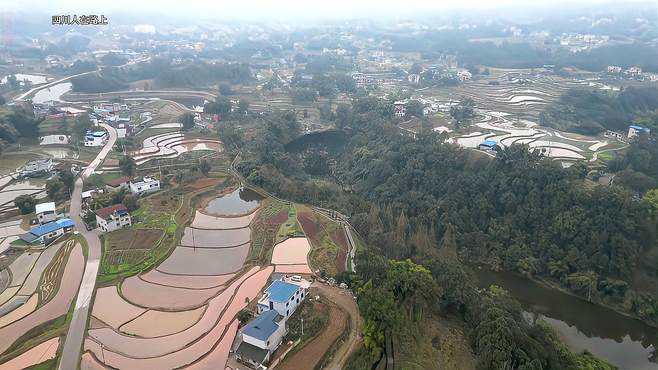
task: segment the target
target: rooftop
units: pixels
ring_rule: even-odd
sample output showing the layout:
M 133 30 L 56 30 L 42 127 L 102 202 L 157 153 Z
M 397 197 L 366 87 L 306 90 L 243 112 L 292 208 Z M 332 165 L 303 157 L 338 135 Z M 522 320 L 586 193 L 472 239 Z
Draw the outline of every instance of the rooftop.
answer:
M 96 215 L 101 218 L 107 220 L 112 214 L 117 213 L 127 213 L 128 211 L 124 204 L 117 204 L 111 206 L 99 209 L 95 211 Z
M 262 364 L 267 356 L 268 350 L 257 347 L 249 343 L 243 341 L 236 350 L 236 354 L 255 363 Z
M 632 128 L 636 130 L 649 131 L 649 129 L 642 126 L 636 125 L 630 125 L 629 128 Z
M 36 204 L 35 209 L 35 213 L 38 214 L 46 212 L 55 212 L 56 208 L 55 202 L 46 202 L 48 203 L 44 203 Z
M 243 331 L 243 334 L 260 340 L 265 341 L 279 328 L 279 323 L 283 317 L 275 310 L 269 310 L 264 312 L 246 325 Z
M 35 227 L 30 230 L 30 233 L 35 235 L 38 237 L 52 232 L 61 228 L 71 227 L 75 226 L 72 220 L 68 218 L 64 218 L 59 220 L 53 221 L 40 226 Z
M 113 187 L 116 187 L 126 183 L 130 182 L 130 177 L 124 176 L 117 178 L 107 182 L 106 185 Z
M 484 140 L 480 145 L 490 146 L 492 147 L 497 145 L 497 142 L 493 140 Z
M 267 293 L 269 293 L 269 300 L 276 302 L 287 302 L 295 293 L 299 288 L 298 286 L 281 280 L 275 280 L 266 290 Z

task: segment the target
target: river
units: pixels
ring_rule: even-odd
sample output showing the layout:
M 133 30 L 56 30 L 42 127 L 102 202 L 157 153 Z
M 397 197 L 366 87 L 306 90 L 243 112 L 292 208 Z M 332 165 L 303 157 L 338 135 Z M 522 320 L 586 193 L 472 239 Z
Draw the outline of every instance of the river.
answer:
M 487 287 L 493 284 L 506 288 L 520 303 L 526 311 L 539 313 L 546 322 L 557 331 L 562 340 L 575 352 L 581 352 L 585 349 L 599 357 L 607 360 L 621 369 L 644 370 L 658 370 L 658 364 L 648 360 L 652 350 L 658 346 L 658 330 L 640 321 L 620 314 L 608 308 L 590 303 L 576 297 L 527 279 L 511 272 L 494 272 L 487 269 L 472 266 L 481 287 Z

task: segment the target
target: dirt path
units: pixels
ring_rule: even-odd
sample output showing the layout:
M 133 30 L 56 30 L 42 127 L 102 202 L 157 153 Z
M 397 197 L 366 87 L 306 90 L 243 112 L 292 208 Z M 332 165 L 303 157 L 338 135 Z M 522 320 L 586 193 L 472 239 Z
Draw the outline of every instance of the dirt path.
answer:
M 360 346 L 362 339 L 360 332 L 362 324 L 360 315 L 357 304 L 352 295 L 349 291 L 319 283 L 314 283 L 312 286 L 316 287 L 323 295 L 343 309 L 349 315 L 350 323 L 350 331 L 347 338 L 340 348 L 336 352 L 330 362 L 325 368 L 331 370 L 340 370 L 344 368 L 350 355 Z
M 298 352 L 277 367 L 277 369 L 296 370 L 302 370 L 311 369 L 315 367 L 329 348 L 344 330 L 348 316 L 350 321 L 350 331 L 346 340 L 337 350 L 332 359 L 325 369 L 336 370 L 342 369 L 353 351 L 357 349 L 361 342 L 361 338 L 359 334 L 361 323 L 358 307 L 350 292 L 339 288 L 317 283 L 313 283 L 312 287 L 318 289 L 323 296 L 336 305 L 331 307 L 329 314 L 329 326 L 311 342 Z
M 347 313 L 336 306 L 331 305 L 329 313 L 328 326 L 315 338 L 301 350 L 288 359 L 276 369 L 282 370 L 305 370 L 315 368 L 325 353 L 343 331 L 347 323 Z

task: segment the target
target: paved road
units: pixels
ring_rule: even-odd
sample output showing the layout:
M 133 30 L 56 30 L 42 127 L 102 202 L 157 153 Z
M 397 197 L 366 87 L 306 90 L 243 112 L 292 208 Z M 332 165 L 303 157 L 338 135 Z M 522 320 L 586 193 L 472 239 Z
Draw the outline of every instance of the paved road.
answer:
M 109 140 L 96 157 L 82 173 L 82 176 L 77 179 L 71 199 L 70 216 L 74 221 L 77 229 L 86 240 L 88 245 L 88 256 L 72 319 L 64 345 L 61 359 L 59 366 L 59 370 L 73 370 L 78 368 L 82 346 L 87 324 L 90 306 L 100 262 L 101 252 L 101 244 L 97 230 L 87 231 L 80 215 L 82 199 L 81 195 L 84 179 L 91 175 L 102 162 L 112 148 L 117 138 L 116 130 L 109 125 L 101 124 L 109 133 Z
M 37 91 L 54 86 L 55 85 L 66 81 L 72 78 L 89 74 L 97 72 L 97 70 L 93 70 L 95 71 L 90 71 L 70 76 L 50 82 L 44 85 L 40 85 L 31 89 L 24 93 L 14 99 L 16 101 L 21 101 L 26 99 L 26 97 Z

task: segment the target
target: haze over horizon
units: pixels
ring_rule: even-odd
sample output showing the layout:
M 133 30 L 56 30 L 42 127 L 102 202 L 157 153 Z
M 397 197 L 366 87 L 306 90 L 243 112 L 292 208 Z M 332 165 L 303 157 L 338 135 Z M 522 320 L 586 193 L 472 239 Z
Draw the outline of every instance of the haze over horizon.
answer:
M 182 2 L 168 0 L 155 2 L 151 1 L 136 2 L 128 0 L 117 0 L 109 2 L 92 2 L 81 0 L 66 0 L 45 4 L 37 0 L 27 0 L 2 4 L 2 11 L 19 12 L 44 12 L 56 14 L 95 13 L 118 13 L 129 12 L 134 15 L 161 14 L 202 19 L 223 19 L 265 21 L 285 21 L 298 20 L 303 21 L 329 19 L 390 18 L 410 16 L 439 15 L 443 12 L 460 11 L 476 11 L 502 9 L 513 12 L 520 9 L 564 10 L 560 5 L 568 5 L 574 8 L 592 5 L 602 5 L 619 6 L 618 2 L 607 0 L 538 0 L 531 3 L 521 0 L 465 0 L 457 2 L 422 0 L 413 0 L 405 1 L 402 7 L 399 2 L 390 1 L 384 2 L 373 0 L 352 1 L 346 0 L 337 0 L 329 2 L 312 2 L 300 0 L 284 0 L 280 1 L 250 0 L 228 3 L 209 0 L 194 0 Z M 651 1 L 641 0 L 633 3 L 656 3 Z

